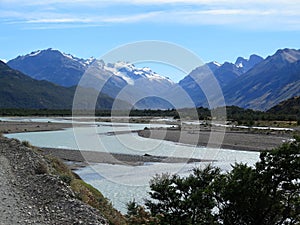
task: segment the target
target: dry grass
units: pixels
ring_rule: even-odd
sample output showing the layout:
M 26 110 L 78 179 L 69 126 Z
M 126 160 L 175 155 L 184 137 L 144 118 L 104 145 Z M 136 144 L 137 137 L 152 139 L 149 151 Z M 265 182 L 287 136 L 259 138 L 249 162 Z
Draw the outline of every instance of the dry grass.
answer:
M 96 189 L 82 180 L 75 174 L 59 159 L 55 157 L 49 155 L 45 157 L 47 157 L 50 161 L 54 169 L 52 172 L 60 177 L 62 181 L 69 185 L 74 192 L 76 197 L 80 200 L 89 205 L 99 210 L 102 215 L 109 221 L 111 225 L 127 225 L 126 220 L 124 216 L 120 212 L 113 208 L 110 202 Z

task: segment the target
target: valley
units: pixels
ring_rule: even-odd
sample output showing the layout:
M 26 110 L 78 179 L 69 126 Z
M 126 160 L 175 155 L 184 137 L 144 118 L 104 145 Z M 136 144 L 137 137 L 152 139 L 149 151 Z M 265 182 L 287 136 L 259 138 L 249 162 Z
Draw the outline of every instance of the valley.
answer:
M 137 68 L 134 64 L 122 62 L 113 63 L 95 59 L 82 59 L 51 49 L 34 52 L 0 64 L 0 83 L 3 87 L 0 91 L 0 133 L 11 140 L 35 151 L 42 157 L 49 157 L 62 160 L 77 175 L 60 175 L 63 182 L 71 184 L 80 176 L 84 186 L 91 185 L 99 190 L 111 203 L 114 208 L 96 206 L 103 216 L 113 221 L 111 214 L 118 215 L 113 224 L 126 224 L 127 203 L 134 199 L 140 205 L 145 206 L 144 199 L 149 197 L 150 186 L 149 182 L 156 174 L 163 173 L 176 174 L 182 177 L 188 177 L 194 168 L 204 168 L 208 165 L 213 165 L 225 173 L 231 173 L 234 163 L 244 163 L 254 167 L 260 156 L 283 146 L 293 145 L 300 132 L 299 123 L 300 119 L 298 78 L 300 55 L 299 50 L 289 49 L 278 50 L 275 54 L 264 59 L 252 54 L 248 60 L 239 56 L 235 63 L 226 62 L 222 64 L 214 62 L 199 66 L 177 83 L 147 68 Z M 212 75 L 217 80 L 224 95 L 226 106 L 215 104 L 221 100 L 216 96 L 210 99 L 217 107 L 209 109 L 209 103 L 200 87 L 210 85 L 205 78 Z M 34 208 L 28 212 L 35 215 L 25 219 L 45 221 L 55 214 L 36 214 L 35 210 L 42 210 Z M 83 94 L 74 105 L 74 98 L 78 93 Z M 24 220 L 24 216 L 21 214 L 12 220 Z M 89 198 L 100 198 L 97 191 L 95 195 L 91 194 Z M 183 104 L 178 108 L 174 107 L 173 102 Z M 142 96 L 138 102 L 132 102 L 133 95 L 137 99 Z M 88 73 L 84 83 L 79 80 Z M 76 216 L 72 215 L 67 220 L 76 220 Z M 2 139 L 3 145 L 7 145 L 8 139 Z M 179 93 L 185 93 L 184 98 Z M 63 220 L 64 216 L 59 214 Z M 92 216 L 88 215 L 87 220 Z
M 271 1 L 205 0 L 144 0 L 140 1 L 118 0 L 105 1 L 85 0 L 48 0 L 44 1 L 24 0 L 0 0 L 0 225 L 264 225 L 300 225 L 300 49 L 299 45 L 300 27 L 300 0 Z

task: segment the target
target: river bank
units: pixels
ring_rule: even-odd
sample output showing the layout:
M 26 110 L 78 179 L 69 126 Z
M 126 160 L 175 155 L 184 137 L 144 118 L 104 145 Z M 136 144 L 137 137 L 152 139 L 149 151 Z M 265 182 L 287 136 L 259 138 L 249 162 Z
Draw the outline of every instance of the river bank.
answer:
M 52 155 L 61 159 L 66 162 L 73 162 L 68 165 L 73 169 L 77 169 L 78 167 L 82 167 L 86 166 L 90 164 L 99 163 L 113 164 L 124 165 L 137 166 L 142 165 L 145 163 L 154 163 L 152 162 L 161 163 L 190 163 L 208 161 L 210 160 L 204 160 L 193 158 L 184 158 L 172 157 L 156 156 L 147 154 L 143 155 L 137 155 L 123 154 L 102 152 L 88 151 L 83 151 L 66 149 L 50 148 L 40 148 L 41 152 L 46 155 Z
M 289 141 L 293 136 L 293 132 L 289 131 L 282 131 L 243 129 L 235 130 L 226 128 L 225 130 L 220 128 L 214 128 L 215 135 L 224 135 L 223 143 L 210 143 L 210 146 L 220 147 L 226 149 L 252 151 L 258 151 L 269 150 L 279 146 L 283 143 Z M 139 131 L 137 132 L 140 137 L 164 140 L 197 146 L 206 146 L 209 140 L 211 129 L 206 127 L 202 127 L 189 125 L 181 129 L 152 128 Z M 0 132 L 5 134 L 10 133 L 36 132 L 45 131 L 54 131 L 73 127 L 72 123 L 41 122 L 22 121 L 0 121 Z M 121 156 L 115 156 L 117 160 L 113 159 L 110 163 L 118 163 L 118 161 L 137 162 L 145 162 L 145 159 L 131 156 L 126 156 L 124 160 L 119 160 Z M 107 155 L 99 155 L 97 162 L 109 163 Z M 84 126 L 87 124 L 76 124 L 76 126 Z M 110 135 L 115 135 L 115 132 L 109 132 Z M 128 132 L 136 132 L 138 131 L 125 131 Z M 103 156 L 103 160 L 98 160 Z
M 76 195 L 67 183 L 62 181 L 62 179 L 57 175 L 57 171 L 49 161 L 49 160 L 37 152 L 33 148 L 29 147 L 17 140 L 0 137 L 0 194 L 1 198 L 0 205 L 0 220 L 1 225 L 23 224 L 35 224 L 44 225 L 57 224 L 61 225 L 66 224 L 93 224 L 98 225 L 105 224 L 109 224 L 107 220 L 103 217 L 99 211 L 77 199 Z
M 138 136 L 136 133 L 132 135 L 130 134 L 131 130 L 140 130 L 150 126 L 146 124 L 118 124 L 102 123 L 96 124 L 90 123 L 83 126 L 95 125 L 92 128 L 93 132 L 88 132 L 91 127 L 82 127 L 78 128 L 82 133 L 83 137 L 90 137 L 97 132 L 95 136 L 101 138 L 110 153 L 104 153 L 106 148 L 99 147 L 85 148 L 92 151 L 89 152 L 85 151 L 71 150 L 69 149 L 77 149 L 76 141 L 73 129 L 67 129 L 56 132 L 38 132 L 22 134 L 20 133 L 15 135 L 9 134 L 8 137 L 15 138 L 29 142 L 36 146 L 40 146 L 49 147 L 38 150 L 43 154 L 56 156 L 64 160 L 69 167 L 76 170 L 83 180 L 101 191 L 106 197 L 112 201 L 115 207 L 123 213 L 126 213 L 125 204 L 134 198 L 142 202 L 142 198 L 146 197 L 146 191 L 144 187 L 155 174 L 178 172 L 182 175 L 187 175 L 195 165 L 201 165 L 202 159 L 210 162 L 215 158 L 214 164 L 221 167 L 225 171 L 231 168 L 229 165 L 235 162 L 246 162 L 250 164 L 256 162 L 258 156 L 258 152 L 248 152 L 221 150 L 213 150 L 200 148 L 194 149 L 194 147 L 151 139 L 147 140 Z M 194 163 L 188 163 L 195 159 L 166 157 L 158 157 L 155 155 L 165 156 L 188 157 L 190 156 L 198 158 Z M 99 174 L 107 179 L 99 179 Z M 56 120 L 51 120 L 50 124 L 54 124 Z M 128 151 L 132 146 L 135 151 Z M 28 122 L 29 126 L 36 125 Z M 94 152 L 102 149 L 103 152 Z M 126 156 L 127 152 L 132 154 Z M 94 164 L 91 170 L 91 164 Z M 87 141 L 90 139 L 83 138 Z M 32 127 L 36 130 L 36 126 Z M 55 126 L 51 126 L 54 130 Z M 176 129 L 175 125 L 172 129 Z M 61 120 L 58 122 L 65 122 Z
M 16 133 L 31 132 L 48 131 L 52 131 L 61 130 L 66 128 L 70 128 L 72 127 L 72 123 L 55 123 L 48 121 L 50 122 L 41 122 L 13 121 L 0 121 L 0 133 L 8 134 L 9 133 Z
M 219 148 L 236 150 L 253 151 L 260 151 L 269 150 L 279 146 L 288 141 L 293 137 L 293 132 L 289 131 L 263 131 L 256 130 L 256 131 L 248 129 L 233 131 L 229 129 L 221 128 L 214 128 L 213 135 L 220 136 L 224 136 L 222 143 L 217 143 L 211 142 L 209 143 L 209 139 L 211 134 L 211 129 L 207 128 L 200 130 L 198 125 L 198 128 L 179 129 L 145 129 L 138 132 L 138 135 L 145 138 L 149 138 L 169 141 L 197 146 L 205 147 L 209 144 L 210 147 L 214 147 L 215 146 Z

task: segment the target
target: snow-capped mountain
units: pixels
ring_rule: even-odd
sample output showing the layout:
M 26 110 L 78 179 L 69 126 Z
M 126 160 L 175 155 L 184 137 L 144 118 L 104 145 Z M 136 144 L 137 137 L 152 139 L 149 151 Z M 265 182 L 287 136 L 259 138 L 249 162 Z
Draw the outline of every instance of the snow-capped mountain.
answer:
M 148 67 L 139 68 L 135 67 L 135 65 L 129 63 L 123 62 L 119 62 L 115 63 L 108 63 L 103 65 L 103 69 L 104 69 L 113 73 L 114 75 L 119 77 L 126 81 L 126 83 L 130 85 L 134 85 L 136 80 L 141 79 L 146 79 L 150 81 L 151 82 L 155 82 L 164 83 L 167 85 L 173 85 L 174 83 L 173 81 L 166 77 L 160 75 L 154 72 Z
M 122 100 L 132 106 L 143 109 L 148 108 L 158 108 L 162 109 L 173 108 L 180 108 L 198 106 L 209 106 L 202 88 L 206 89 L 205 93 L 214 94 L 216 90 L 208 76 L 209 75 L 216 81 L 223 92 L 225 99 L 227 105 L 236 105 L 241 107 L 266 110 L 281 101 L 300 94 L 300 86 L 299 82 L 300 78 L 300 50 L 290 49 L 286 49 L 278 50 L 275 54 L 264 59 L 256 55 L 251 55 L 248 60 L 239 56 L 235 63 L 226 62 L 222 64 L 214 61 L 198 67 L 192 71 L 177 84 L 170 79 L 156 73 L 147 67 L 139 68 L 132 64 L 127 62 L 106 62 L 92 58 L 86 59 L 81 59 L 54 49 L 46 49 L 33 52 L 24 56 L 20 56 L 8 62 L 9 66 L 30 76 L 35 79 L 49 81 L 53 83 L 67 87 L 79 85 L 90 88 L 94 88 L 97 92 L 106 94 L 113 98 Z
M 40 50 L 32 52 L 24 56 L 19 56 L 15 59 L 11 60 L 7 63 L 11 68 L 18 70 L 31 77 L 38 80 L 46 80 L 62 86 L 68 87 L 76 85 L 79 81 L 82 75 L 86 69 L 95 59 L 91 58 L 86 60 L 77 58 L 71 55 L 60 52 L 60 51 L 49 48 L 45 50 Z
M 112 97 L 120 99 L 129 102 L 137 108 L 162 108 L 164 109 L 172 107 L 170 103 L 158 98 L 163 98 L 168 91 L 176 85 L 173 81 L 154 72 L 149 68 L 146 67 L 142 68 L 134 67 L 136 66 L 127 62 L 106 63 L 102 60 L 96 60 L 87 71 L 80 83 L 81 86 L 93 87 L 94 89 L 101 90 L 101 92 L 107 94 Z
M 46 50 L 38 50 L 24 56 L 20 56 L 8 62 L 8 65 L 13 68 L 20 71 L 33 78 L 39 80 L 46 80 L 65 87 L 76 86 L 87 70 L 91 67 L 97 67 L 93 74 L 89 74 L 89 80 L 85 81 L 85 86 L 93 87 L 98 91 L 107 94 L 115 99 L 122 89 L 126 88 L 122 93 L 121 99 L 125 100 L 138 93 L 143 93 L 143 96 L 149 96 L 148 100 L 141 105 L 139 105 L 139 108 L 169 108 L 172 106 L 164 101 L 158 100 L 152 101 L 154 96 L 162 96 L 162 93 L 173 87 L 176 84 L 168 78 L 162 76 L 154 72 L 148 67 L 140 68 L 136 67 L 132 64 L 125 62 L 118 62 L 114 63 L 106 62 L 92 58 L 86 59 L 81 59 L 65 53 L 50 48 Z M 100 81 L 106 85 L 101 85 L 101 91 L 98 87 Z M 93 75 L 94 79 L 91 78 Z M 94 80 L 96 77 L 97 81 Z

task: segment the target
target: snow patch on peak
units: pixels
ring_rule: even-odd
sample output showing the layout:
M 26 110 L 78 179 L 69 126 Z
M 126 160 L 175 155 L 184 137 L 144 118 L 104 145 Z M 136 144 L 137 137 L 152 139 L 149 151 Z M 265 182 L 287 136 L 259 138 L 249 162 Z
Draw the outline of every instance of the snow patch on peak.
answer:
M 140 69 L 142 70 L 149 73 L 153 73 L 151 69 L 148 67 L 144 67 Z
M 62 54 L 59 50 L 51 49 L 53 48 L 47 48 L 49 49 L 42 50 L 38 50 L 31 52 L 31 53 L 24 56 L 20 56 L 23 57 L 33 57 L 38 55 L 42 53 L 49 52 L 58 52 Z
M 163 82 L 172 85 L 174 84 L 174 82 L 168 78 L 160 75 L 154 72 L 148 67 L 139 68 L 137 67 L 133 64 L 126 62 L 118 61 L 120 62 L 112 63 L 103 63 L 103 65 L 102 69 L 103 69 L 110 72 L 126 81 L 129 85 L 134 85 L 134 84 L 136 80 L 145 79 L 149 80 L 149 81 L 162 83 Z
M 239 68 L 243 68 L 244 66 L 242 62 L 239 63 L 235 65 Z
M 79 63 L 84 67 L 87 67 L 96 61 L 97 60 L 93 57 L 87 58 L 89 59 L 84 59 L 78 58 L 70 54 L 68 54 L 60 52 L 64 57 L 70 60 L 75 61 Z
M 73 60 L 77 60 L 70 54 L 62 53 L 63 56 L 67 58 Z
M 85 60 L 84 59 L 84 63 L 86 66 L 90 65 L 96 61 L 97 60 L 93 57 L 91 57 L 89 58 Z
M 31 53 L 27 56 L 32 57 L 39 55 L 42 51 L 43 50 L 39 50 L 31 52 Z
M 215 61 L 212 62 L 212 63 L 217 66 L 219 67 L 223 65 Z

